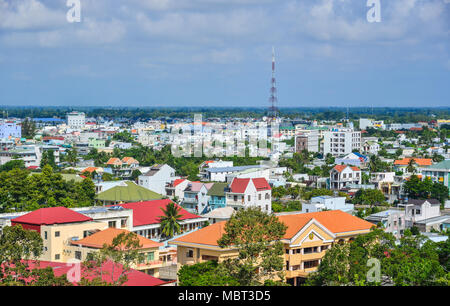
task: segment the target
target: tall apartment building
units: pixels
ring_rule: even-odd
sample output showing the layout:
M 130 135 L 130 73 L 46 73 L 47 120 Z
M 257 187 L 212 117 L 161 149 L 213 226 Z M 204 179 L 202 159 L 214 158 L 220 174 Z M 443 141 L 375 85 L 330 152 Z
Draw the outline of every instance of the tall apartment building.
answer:
M 79 129 L 85 126 L 86 120 L 86 118 L 85 113 L 79 112 L 72 112 L 67 114 L 67 124 L 70 128 L 75 129 Z
M 352 129 L 346 128 L 334 128 L 324 133 L 324 140 L 323 151 L 324 155 L 331 154 L 334 156 L 341 156 L 349 154 L 355 151 L 360 151 L 361 147 L 361 132 Z
M 300 153 L 301 151 L 306 150 L 309 152 L 318 152 L 319 150 L 319 132 L 316 130 L 309 130 L 301 133 L 296 136 L 295 137 L 295 151 L 296 153 Z

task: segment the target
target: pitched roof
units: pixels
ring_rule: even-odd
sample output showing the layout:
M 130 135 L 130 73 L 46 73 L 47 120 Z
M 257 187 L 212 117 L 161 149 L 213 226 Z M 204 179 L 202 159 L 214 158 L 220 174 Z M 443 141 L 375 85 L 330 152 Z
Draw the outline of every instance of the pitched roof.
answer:
M 252 180 L 254 185 L 257 190 L 258 191 L 267 190 L 271 190 L 271 188 L 269 184 L 265 178 L 253 178 Z
M 334 210 L 330 211 L 324 211 L 308 213 L 303 213 L 288 215 L 284 215 L 277 217 L 288 226 L 284 239 L 290 239 L 296 235 L 310 220 L 314 219 L 316 220 L 330 231 L 334 233 L 340 233 L 361 230 L 367 230 L 373 227 L 374 224 L 339 210 Z
M 148 189 L 144 187 L 138 185 L 130 181 L 126 181 L 126 186 L 116 186 L 98 194 L 95 198 L 102 201 L 127 202 L 132 202 L 145 201 L 161 199 L 164 197 L 162 195 Z
M 333 169 L 339 172 L 341 172 L 347 168 L 348 167 L 349 167 L 354 171 L 360 171 L 360 169 L 358 167 L 354 166 L 351 167 L 347 165 L 336 165 Z
M 175 187 L 179 185 L 180 184 L 186 180 L 184 179 L 176 179 L 175 181 L 174 179 L 173 186 L 174 187 Z
M 132 269 L 127 272 L 127 280 L 122 286 L 159 286 L 170 283 L 154 277 L 143 272 Z M 123 270 L 123 265 L 110 261 L 106 261 L 99 269 L 98 273 L 91 274 L 89 269 L 89 273 L 81 273 L 86 279 L 91 280 L 97 275 L 102 276 L 102 280 L 109 283 L 115 282 Z M 30 264 L 30 268 L 38 268 L 43 269 L 50 266 L 53 269 L 55 276 L 59 277 L 65 275 L 70 272 L 73 266 L 65 263 L 42 261 L 28 261 Z M 87 271 L 85 265 L 81 264 L 82 272 Z M 104 273 L 100 273 L 100 268 L 101 270 Z M 73 284 L 78 285 L 74 281 Z
M 432 159 L 419 158 L 405 158 L 401 160 L 395 160 L 394 165 L 403 165 L 408 166 L 411 160 L 411 159 L 414 160 L 415 163 L 420 166 L 431 166 L 432 164 Z
M 445 160 L 443 161 L 438 163 L 430 166 L 428 169 L 446 170 L 450 170 L 450 160 Z
M 167 204 L 173 202 L 169 199 L 165 199 L 161 200 L 157 200 L 142 202 L 131 203 L 121 204 L 117 205 L 127 209 L 133 209 L 133 227 L 160 223 L 160 218 L 163 214 L 162 208 L 166 208 Z M 178 212 L 182 217 L 179 219 L 183 220 L 201 218 L 200 216 L 190 213 L 184 209 L 177 205 L 176 206 L 182 209 Z M 118 206 L 116 205 L 109 205 L 112 206 Z
M 225 188 L 229 187 L 228 186 L 228 183 L 214 183 L 210 189 L 208 191 L 207 195 L 212 196 L 225 196 Z
M 22 223 L 38 225 L 48 225 L 59 224 L 74 223 L 81 222 L 92 221 L 93 219 L 84 215 L 67 208 L 63 207 L 51 207 L 49 208 L 42 208 L 16 218 L 11 220 L 11 222 L 16 223 Z
M 361 230 L 368 230 L 375 226 L 374 224 L 339 210 L 332 211 L 325 211 L 309 213 L 303 213 L 278 216 L 279 220 L 287 225 L 287 229 L 283 239 L 292 239 L 307 223 L 313 219 L 317 221 L 330 231 L 334 233 L 342 233 Z M 205 245 L 218 246 L 217 240 L 219 240 L 225 232 L 225 227 L 226 221 L 222 221 L 175 239 L 171 242 L 179 242 L 201 244 Z
M 441 204 L 439 200 L 435 199 L 409 199 L 408 202 L 408 204 L 421 205 L 427 201 L 428 202 L 433 205 L 439 205 Z
M 139 164 L 139 161 L 138 161 L 132 157 L 124 157 L 122 160 L 123 163 L 130 164 Z
M 122 161 L 118 158 L 110 158 L 107 162 L 106 164 L 109 165 L 122 165 Z
M 234 178 L 230 186 L 231 192 L 236 193 L 244 193 L 250 181 L 250 179 L 248 178 L 240 179 L 242 178 Z
M 77 245 L 94 248 L 102 248 L 104 244 L 110 245 L 113 241 L 114 238 L 123 233 L 127 234 L 131 232 L 125 229 L 109 228 L 102 231 L 100 231 L 77 241 L 71 241 L 72 244 Z M 137 235 L 138 239 L 139 239 L 139 243 L 143 249 L 148 248 L 155 248 L 164 245 L 162 244 L 146 238 L 140 235 Z

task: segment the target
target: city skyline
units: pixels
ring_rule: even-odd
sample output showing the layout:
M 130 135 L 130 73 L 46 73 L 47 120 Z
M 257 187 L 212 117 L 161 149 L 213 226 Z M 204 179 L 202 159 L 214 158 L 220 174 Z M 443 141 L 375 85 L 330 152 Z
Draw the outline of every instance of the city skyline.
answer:
M 367 8 L 365 1 L 280 1 L 264 0 L 207 1 L 203 0 L 179 1 L 166 0 L 128 1 L 81 0 L 81 22 L 70 23 L 65 19 L 68 8 L 65 1 L 27 0 L 12 1 L 0 0 L 0 60 L 0 104 L 18 106 L 62 106 L 211 107 L 269 107 L 272 46 L 277 50 L 277 88 L 280 108 L 299 107 L 447 107 L 450 103 L 450 39 L 450 5 L 447 0 L 420 1 L 416 0 L 381 1 L 381 23 L 371 23 L 366 20 Z

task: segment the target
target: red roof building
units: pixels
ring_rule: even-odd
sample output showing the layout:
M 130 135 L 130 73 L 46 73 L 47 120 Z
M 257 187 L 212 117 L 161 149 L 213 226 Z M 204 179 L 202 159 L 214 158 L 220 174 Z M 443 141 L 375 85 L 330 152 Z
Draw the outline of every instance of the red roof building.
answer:
M 67 208 L 63 207 L 51 207 L 49 208 L 42 208 L 31 212 L 24 215 L 11 220 L 11 225 L 21 225 L 25 229 L 34 230 L 40 232 L 41 226 L 46 225 L 77 223 L 83 222 L 92 221 L 93 219 L 84 215 Z

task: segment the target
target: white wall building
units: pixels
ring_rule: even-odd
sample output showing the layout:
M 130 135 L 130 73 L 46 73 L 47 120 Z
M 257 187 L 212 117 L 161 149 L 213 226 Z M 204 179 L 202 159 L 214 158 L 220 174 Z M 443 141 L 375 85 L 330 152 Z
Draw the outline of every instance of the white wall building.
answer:
M 86 118 L 85 113 L 79 112 L 72 112 L 67 114 L 67 125 L 72 129 L 80 129 L 84 127 L 86 122 Z
M 163 195 L 167 195 L 166 192 L 166 185 L 170 183 L 177 178 L 175 175 L 175 169 L 174 169 L 166 164 L 162 165 L 155 165 L 146 173 L 140 176 L 138 180 L 140 186 L 142 186 L 155 192 Z
M 361 151 L 361 132 L 346 128 L 342 128 L 338 129 L 336 128 L 324 133 L 324 142 L 323 149 L 324 155 L 331 154 L 334 156 L 341 156 L 346 155 L 355 151 Z

